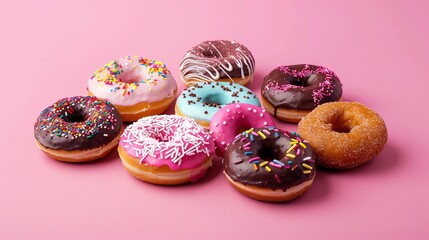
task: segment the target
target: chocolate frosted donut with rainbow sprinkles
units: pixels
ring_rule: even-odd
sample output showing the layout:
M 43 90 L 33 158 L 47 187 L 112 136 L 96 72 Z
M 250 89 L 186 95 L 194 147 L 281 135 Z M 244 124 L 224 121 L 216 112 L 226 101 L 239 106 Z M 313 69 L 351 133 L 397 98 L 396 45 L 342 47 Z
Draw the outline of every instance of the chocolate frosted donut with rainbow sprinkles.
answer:
M 263 201 L 278 202 L 291 200 L 301 195 L 308 190 L 311 186 L 316 173 L 316 158 L 311 147 L 306 140 L 302 139 L 297 133 L 284 131 L 274 127 L 269 127 L 265 128 L 252 128 L 244 131 L 236 136 L 235 140 L 226 148 L 224 163 L 224 172 L 227 178 L 234 188 L 240 192 L 252 198 Z
M 34 124 L 34 135 L 37 145 L 40 149 L 51 157 L 57 160 L 69 162 L 84 162 L 100 158 L 105 156 L 117 146 L 120 134 L 123 130 L 122 120 L 120 114 L 110 102 L 99 100 L 97 98 L 88 96 L 77 96 L 59 100 L 44 109 Z
M 261 87 L 262 103 L 265 109 L 278 119 L 284 121 L 297 123 L 304 116 L 319 105 L 328 102 L 332 102 L 341 100 L 342 94 L 342 85 L 339 79 L 334 72 L 324 67 L 320 66 L 305 64 L 299 64 L 301 65 L 281 66 L 276 68 L 269 73 L 265 78 Z

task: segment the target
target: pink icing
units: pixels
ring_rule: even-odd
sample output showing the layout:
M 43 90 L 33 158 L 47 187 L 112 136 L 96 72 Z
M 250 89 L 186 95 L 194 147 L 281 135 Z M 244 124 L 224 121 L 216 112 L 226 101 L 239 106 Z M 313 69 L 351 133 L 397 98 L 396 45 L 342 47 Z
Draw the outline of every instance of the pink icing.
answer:
M 110 62 L 100 68 L 93 74 L 88 82 L 88 90 L 94 94 L 98 98 L 109 101 L 115 105 L 124 106 L 131 106 L 141 102 L 150 103 L 165 100 L 163 99 L 174 96 L 177 86 L 175 81 L 170 72 L 162 62 L 134 56 L 134 57 L 127 56 Z
M 245 130 L 252 128 L 258 128 L 270 126 L 275 126 L 272 117 L 261 108 L 250 104 L 238 103 L 240 104 L 231 104 L 224 107 L 215 113 L 210 123 L 210 130 L 217 148 L 216 151 L 217 155 L 223 157 L 227 146 L 232 142 L 237 135 Z
M 162 166 L 167 165 L 173 170 L 190 169 L 194 168 L 201 164 L 207 157 L 214 154 L 214 143 L 209 133 L 192 119 L 173 115 L 157 115 L 155 116 L 145 117 L 130 125 L 126 128 L 120 139 L 119 145 L 131 156 L 140 159 L 140 164 L 148 164 L 152 166 Z

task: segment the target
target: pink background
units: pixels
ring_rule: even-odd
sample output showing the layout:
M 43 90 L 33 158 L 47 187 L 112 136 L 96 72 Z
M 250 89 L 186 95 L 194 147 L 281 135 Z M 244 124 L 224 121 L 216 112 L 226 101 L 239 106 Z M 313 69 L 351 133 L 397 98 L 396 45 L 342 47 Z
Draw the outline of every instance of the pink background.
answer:
M 0 19 L 0 59 L 2 78 L 0 140 L 2 160 L 0 179 L 0 239 L 154 239 L 158 238 L 195 239 L 417 239 L 429 238 L 428 175 L 427 136 L 428 132 L 428 62 L 429 22 L 427 1 L 346 1 L 252 1 L 219 0 L 215 1 L 137 1 L 125 3 L 105 1 L 67 1 L 63 3 L 39 1 L 2 1 Z M 383 151 L 369 164 L 351 171 L 318 171 L 313 187 L 302 197 L 286 204 L 272 204 L 255 201 L 236 192 L 222 175 L 218 160 L 205 178 L 198 183 L 174 187 L 164 187 L 144 183 L 132 178 L 123 168 L 115 151 L 102 161 L 86 164 L 64 164 L 50 159 L 35 147 L 33 135 L 33 124 L 41 110 L 60 98 L 86 94 L 86 81 L 96 69 L 111 60 L 126 55 L 140 55 L 165 62 L 175 77 L 179 79 L 178 67 L 184 53 L 199 42 L 214 39 L 234 39 L 246 45 L 256 58 L 256 79 L 250 86 L 259 96 L 261 79 L 275 66 L 302 63 L 320 64 L 334 70 L 343 82 L 345 100 L 361 102 L 384 116 L 389 132 L 389 139 Z M 296 125 L 279 123 L 282 128 L 296 131 Z

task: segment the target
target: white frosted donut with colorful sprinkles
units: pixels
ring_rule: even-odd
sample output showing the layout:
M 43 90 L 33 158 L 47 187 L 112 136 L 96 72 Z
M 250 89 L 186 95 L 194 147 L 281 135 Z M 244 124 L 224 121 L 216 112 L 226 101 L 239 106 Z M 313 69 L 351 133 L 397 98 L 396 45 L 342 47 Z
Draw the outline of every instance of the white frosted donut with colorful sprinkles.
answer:
M 170 72 L 162 62 L 136 56 L 132 57 L 128 56 L 110 62 L 97 70 L 91 77 L 88 82 L 88 91 L 89 95 L 93 95 L 100 99 L 106 100 L 112 103 L 119 111 L 124 121 L 135 121 L 142 117 L 152 115 L 159 114 L 165 111 L 173 101 L 177 88 L 177 84 Z
M 172 115 L 157 115 L 155 116 L 145 117 L 130 125 L 126 128 L 120 139 L 118 151 L 123 164 L 130 174 L 143 181 L 163 185 L 174 185 L 196 180 L 204 175 L 206 171 L 212 164 L 212 159 L 215 149 L 214 143 L 209 133 L 193 119 Z

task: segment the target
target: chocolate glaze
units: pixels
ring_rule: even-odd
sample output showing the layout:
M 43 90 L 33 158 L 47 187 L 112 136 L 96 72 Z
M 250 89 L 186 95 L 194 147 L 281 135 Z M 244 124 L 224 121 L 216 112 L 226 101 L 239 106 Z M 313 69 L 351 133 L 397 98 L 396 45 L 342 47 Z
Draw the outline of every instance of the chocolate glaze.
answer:
M 235 140 L 228 146 L 225 153 L 224 166 L 225 173 L 235 181 L 245 184 L 251 185 L 263 188 L 269 188 L 273 190 L 280 189 L 285 191 L 289 188 L 300 184 L 314 177 L 316 170 L 315 156 L 310 145 L 297 134 L 284 131 L 271 127 L 245 131 L 237 136 Z M 296 147 L 288 153 L 292 155 L 286 156 L 287 151 L 293 146 Z M 257 165 L 258 170 L 255 170 L 253 163 Z M 293 141 L 297 141 L 296 145 L 290 143 Z M 263 165 L 265 164 L 270 168 L 268 169 Z M 260 158 L 257 160 L 250 160 L 255 158 Z
M 51 149 L 74 150 L 83 150 L 95 148 L 103 146 L 111 142 L 120 132 L 123 123 L 119 113 L 110 102 L 99 100 L 95 97 L 83 96 L 65 98 L 60 100 L 43 110 L 34 125 L 34 135 L 41 145 Z
M 220 74 L 220 78 L 237 78 L 247 76 L 253 74 L 255 61 L 250 51 L 244 46 L 234 41 L 219 40 L 217 41 L 206 41 L 192 48 L 184 57 L 180 66 L 181 71 L 185 78 L 189 75 L 200 76 L 207 79 L 211 79 L 213 75 Z M 226 68 L 231 65 L 232 69 Z
M 326 102 L 338 101 L 342 95 L 342 85 L 338 77 L 331 71 L 326 68 L 319 66 L 303 64 L 298 65 L 282 66 L 271 71 L 264 79 L 261 89 L 262 95 L 274 108 L 276 113 L 278 108 L 305 110 L 313 110 L 316 106 Z

